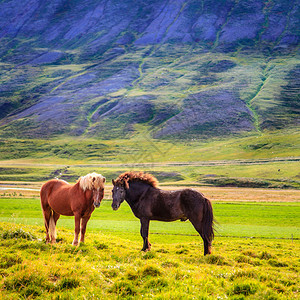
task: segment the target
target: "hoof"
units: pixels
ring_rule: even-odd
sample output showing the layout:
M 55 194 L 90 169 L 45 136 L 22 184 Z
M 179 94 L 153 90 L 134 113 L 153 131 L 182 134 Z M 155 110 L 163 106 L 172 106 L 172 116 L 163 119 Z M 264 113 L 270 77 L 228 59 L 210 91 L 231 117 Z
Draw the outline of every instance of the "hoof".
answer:
M 150 246 L 149 248 L 145 248 L 144 250 L 144 248 L 140 250 L 146 252 L 147 252 L 151 250 Z

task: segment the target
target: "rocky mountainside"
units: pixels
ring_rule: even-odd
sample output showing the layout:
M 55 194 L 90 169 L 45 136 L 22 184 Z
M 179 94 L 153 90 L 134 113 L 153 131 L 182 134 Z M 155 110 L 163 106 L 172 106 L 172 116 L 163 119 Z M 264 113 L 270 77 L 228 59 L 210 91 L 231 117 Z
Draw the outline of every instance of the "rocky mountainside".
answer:
M 299 1 L 261 0 L 173 0 L 135 1 L 105 0 L 101 1 L 83 0 L 16 0 L 1 0 L 0 5 L 0 137 L 16 137 L 43 138 L 58 135 L 83 135 L 109 139 L 126 137 L 146 131 L 156 138 L 215 136 L 249 131 L 299 126 L 299 74 L 300 70 L 298 53 L 299 37 Z

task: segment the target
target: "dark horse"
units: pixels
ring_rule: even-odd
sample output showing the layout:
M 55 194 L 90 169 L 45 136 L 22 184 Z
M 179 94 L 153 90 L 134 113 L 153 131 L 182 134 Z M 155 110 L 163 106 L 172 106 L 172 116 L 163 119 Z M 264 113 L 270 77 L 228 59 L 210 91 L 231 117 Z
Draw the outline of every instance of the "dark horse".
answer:
M 81 233 L 80 242 L 84 242 L 84 238 L 86 230 L 87 223 L 95 207 L 99 207 L 104 195 L 104 188 L 105 178 L 100 174 L 93 173 L 80 177 L 76 184 L 72 185 L 63 180 L 54 179 L 47 182 L 43 185 L 40 192 L 41 200 L 41 204 L 43 212 L 46 231 L 46 242 L 56 243 L 56 231 L 55 229 L 57 220 L 59 219 L 60 215 L 75 216 L 75 233 L 73 245 L 78 245 L 78 236 L 80 231 Z
M 157 188 L 158 182 L 151 174 L 140 172 L 125 172 L 119 176 L 116 180 L 112 180 L 113 186 L 112 192 L 113 196 L 112 209 L 117 210 L 122 202 L 126 200 L 130 206 L 135 216 L 140 219 L 141 227 L 140 233 L 144 241 L 142 251 L 148 251 L 152 247 L 148 240 L 149 224 L 150 220 L 169 221 L 174 221 L 180 219 L 183 221 L 189 219 L 202 238 L 204 243 L 204 255 L 211 253 L 211 244 L 214 236 L 213 221 L 213 212 L 211 202 L 200 193 L 192 189 L 185 189 L 174 191 L 167 191 Z

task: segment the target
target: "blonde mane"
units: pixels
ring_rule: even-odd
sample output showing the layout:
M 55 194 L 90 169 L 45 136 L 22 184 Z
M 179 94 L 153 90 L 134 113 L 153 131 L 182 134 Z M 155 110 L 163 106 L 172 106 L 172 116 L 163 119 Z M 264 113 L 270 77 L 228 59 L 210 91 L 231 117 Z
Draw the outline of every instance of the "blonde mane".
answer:
M 137 172 L 129 171 L 131 172 L 126 172 L 118 176 L 119 177 L 115 180 L 115 184 L 118 185 L 123 185 L 125 181 L 141 181 L 147 183 L 152 186 L 156 188 L 158 187 L 158 180 L 152 175 L 148 173 L 141 172 Z
M 80 183 L 80 188 L 84 189 L 82 190 L 84 191 L 88 189 L 89 190 L 95 189 L 104 188 L 105 178 L 100 174 L 94 172 L 89 174 L 85 175 L 87 176 L 82 176 L 78 179 L 79 185 Z

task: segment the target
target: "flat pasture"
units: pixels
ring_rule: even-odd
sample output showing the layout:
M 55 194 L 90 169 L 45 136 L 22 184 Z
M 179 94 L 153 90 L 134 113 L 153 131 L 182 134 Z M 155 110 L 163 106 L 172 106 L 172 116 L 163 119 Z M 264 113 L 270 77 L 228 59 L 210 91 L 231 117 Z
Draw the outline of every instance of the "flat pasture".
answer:
M 212 255 L 204 257 L 202 241 L 190 223 L 178 221 L 167 223 L 150 221 L 150 241 L 153 247 L 149 253 L 141 252 L 142 240 L 139 233 L 140 227 L 139 221 L 132 213 L 125 201 L 117 212 L 111 209 L 110 184 L 106 188 L 105 198 L 99 209 L 95 210 L 88 224 L 85 244 L 78 247 L 72 247 L 74 218 L 61 216 L 58 222 L 58 243 L 54 245 L 46 245 L 42 214 L 38 194 L 40 183 L 28 184 L 23 183 L 14 186 L 24 190 L 2 190 L 0 200 L 0 275 L 0 298 L 7 299 L 140 299 L 210 299 L 299 299 L 300 243 L 300 190 L 285 190 L 205 187 L 197 188 L 212 200 L 216 224 L 216 231 Z M 172 189 L 181 187 L 164 186 L 163 188 Z M 25 189 L 33 190 L 27 195 Z
M 216 237 L 213 247 L 213 254 L 203 257 L 202 246 L 198 237 L 182 235 L 175 239 L 173 235 L 161 235 L 161 240 L 150 234 L 152 250 L 146 253 L 140 251 L 142 245 L 137 233 L 126 232 L 124 227 L 122 234 L 111 231 L 88 232 L 86 243 L 76 247 L 71 246 L 73 231 L 60 226 L 58 243 L 54 245 L 45 244 L 43 226 L 29 225 L 0 222 L 0 270 L 2 278 L 0 282 L 0 298 L 5 299 L 170 299 L 299 299 L 299 261 L 300 245 L 299 240 L 275 239 L 263 239 Z
M 300 238 L 300 202 L 229 202 L 225 201 L 221 202 L 213 201 L 213 205 L 216 222 L 216 237 L 220 236 L 272 238 L 291 238 L 295 239 Z M 139 220 L 134 216 L 126 202 L 123 203 L 120 209 L 116 212 L 111 209 L 111 201 L 104 199 L 99 209 L 94 211 L 88 225 L 88 232 L 115 232 L 115 235 L 122 236 L 127 233 L 131 235 L 135 235 L 139 238 Z M 39 198 L 0 198 L 0 221 L 21 224 L 34 225 L 43 226 L 43 220 Z M 179 221 L 167 223 L 152 221 L 150 224 L 150 234 L 154 235 L 152 239 L 160 241 L 165 239 L 165 235 L 174 235 L 166 240 L 181 240 L 181 235 L 190 236 L 197 236 L 196 232 L 190 222 L 183 222 Z M 58 227 L 70 229 L 74 228 L 74 218 L 62 216 L 58 222 Z

